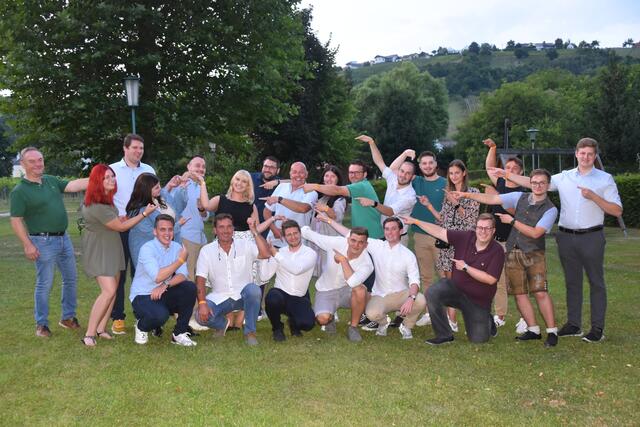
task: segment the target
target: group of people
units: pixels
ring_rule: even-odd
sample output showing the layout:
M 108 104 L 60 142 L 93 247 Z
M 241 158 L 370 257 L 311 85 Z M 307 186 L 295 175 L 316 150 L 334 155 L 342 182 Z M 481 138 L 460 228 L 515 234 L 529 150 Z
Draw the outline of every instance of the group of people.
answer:
M 456 312 L 461 311 L 468 340 L 486 343 L 505 322 L 508 294 L 513 295 L 521 316 L 516 339 L 523 342 L 543 338 L 530 297 L 535 299 L 546 328 L 545 347 L 557 346 L 559 336 L 582 336 L 582 277 L 585 270 L 590 283 L 591 325 L 583 340 L 596 343 L 604 338 L 606 295 L 604 276 L 604 214 L 620 216 L 623 208 L 612 176 L 594 167 L 598 143 L 591 138 L 581 138 L 576 147 L 577 168 L 553 175 L 539 168 L 524 176 L 521 159 L 511 157 L 498 169 L 495 143 L 488 138 L 486 168 L 492 184 L 482 192 L 469 186 L 466 166 L 460 159 L 450 162 L 445 179 L 439 175 L 436 154 L 407 149 L 387 166 L 374 140 L 364 134 L 355 139 L 369 146 L 372 159 L 388 185 L 382 202 L 369 181 L 366 164 L 355 160 L 348 165 L 348 184 L 337 167 L 327 164 L 320 183 L 309 183 L 307 168 L 301 161 L 291 164 L 288 180 L 279 178 L 280 163 L 273 157 L 264 158 L 261 172 L 236 171 L 226 193 L 209 198 L 205 182 L 206 162 L 201 156 L 192 157 L 184 174 L 173 177 L 163 188 L 152 167 L 143 163 L 144 139 L 132 133 L 124 138 L 123 159 L 111 165 L 95 164 L 88 178 L 66 181 L 44 174 L 44 156 L 34 147 L 23 148 L 20 159 L 26 175 L 11 193 L 11 223 L 28 259 L 36 262 L 35 315 L 37 336 L 50 337 L 48 318 L 49 297 L 56 264 L 62 274 L 62 318 L 58 324 L 65 328 L 80 329 L 76 314 L 76 272 L 73 246 L 66 231 L 68 220 L 61 193 L 85 191 L 82 207 L 82 267 L 87 275 L 94 278 L 101 289 L 89 315 L 83 344 L 90 347 L 127 331 L 125 320 L 125 284 L 128 268 L 132 277 L 129 297 L 135 318 L 135 343 L 147 344 L 150 334 L 160 336 L 168 317 L 177 316 L 170 341 L 181 346 L 195 346 L 197 333 L 211 328 L 213 338 L 223 338 L 230 328 L 241 328 L 247 345 L 257 345 L 257 321 L 268 317 L 274 341 L 286 341 L 284 315 L 291 336 L 298 336 L 320 324 L 327 335 L 337 333 L 338 309 L 351 309 L 346 334 L 350 342 L 362 341 L 360 330 L 374 331 L 377 336 L 386 336 L 391 328 L 398 328 L 401 339 L 412 339 L 414 326 L 431 325 L 435 336 L 425 341 L 431 345 L 451 343 L 459 329 Z M 546 192 L 556 190 L 560 192 L 561 206 L 557 242 L 567 288 L 567 322 L 558 329 L 546 277 L 545 238 L 559 214 Z M 204 225 L 212 215 L 214 240 L 208 244 Z M 351 230 L 341 223 L 349 205 L 351 210 Z M 313 277 L 317 277 L 313 302 L 308 291 Z M 491 205 L 489 213 L 480 213 L 480 204 Z M 410 231 L 414 238 L 414 251 L 408 248 Z M 266 292 L 267 284 L 275 275 L 273 287 Z

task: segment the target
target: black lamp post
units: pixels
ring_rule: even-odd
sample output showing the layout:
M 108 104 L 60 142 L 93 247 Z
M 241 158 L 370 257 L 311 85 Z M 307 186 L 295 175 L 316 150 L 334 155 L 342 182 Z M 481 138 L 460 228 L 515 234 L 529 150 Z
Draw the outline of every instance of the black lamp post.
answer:
M 525 131 L 527 132 L 527 133 L 531 142 L 532 156 L 532 170 L 535 169 L 535 147 L 536 137 L 539 130 L 535 128 L 531 128 Z
M 135 76 L 129 76 L 124 78 L 124 81 L 127 99 L 127 103 L 130 108 L 131 106 L 132 128 L 132 133 L 136 134 L 136 120 L 135 109 L 138 105 L 139 93 L 139 87 L 140 81 L 139 77 Z

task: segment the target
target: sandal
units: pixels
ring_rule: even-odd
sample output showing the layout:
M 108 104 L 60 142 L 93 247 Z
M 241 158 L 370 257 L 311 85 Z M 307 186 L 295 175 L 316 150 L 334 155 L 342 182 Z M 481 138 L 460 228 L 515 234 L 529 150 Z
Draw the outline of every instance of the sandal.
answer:
M 103 339 L 111 340 L 115 338 L 108 332 L 106 331 L 97 331 L 96 334 L 99 337 Z
M 82 343 L 87 347 L 92 347 L 96 346 L 96 337 L 94 336 L 84 336 L 81 340 Z M 87 344 L 87 339 L 89 339 L 90 340 L 90 344 Z

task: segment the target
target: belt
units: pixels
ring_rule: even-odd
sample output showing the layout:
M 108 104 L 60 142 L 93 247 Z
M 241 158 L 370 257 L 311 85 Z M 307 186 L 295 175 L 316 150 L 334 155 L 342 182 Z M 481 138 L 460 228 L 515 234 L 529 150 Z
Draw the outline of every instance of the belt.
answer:
M 559 231 L 566 233 L 573 234 L 584 234 L 593 232 L 598 231 L 603 229 L 603 225 L 600 225 L 596 226 L 584 229 L 570 229 L 560 226 L 558 227 Z
M 33 233 L 29 233 L 30 236 L 52 237 L 57 236 L 64 236 L 65 234 L 64 230 L 63 232 L 51 232 Z

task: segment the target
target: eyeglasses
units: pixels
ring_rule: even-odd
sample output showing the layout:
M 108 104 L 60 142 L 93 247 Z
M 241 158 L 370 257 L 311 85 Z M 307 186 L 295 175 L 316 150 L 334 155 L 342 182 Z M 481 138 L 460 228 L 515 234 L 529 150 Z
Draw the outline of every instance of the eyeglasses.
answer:
M 491 227 L 476 226 L 476 230 L 483 232 L 489 232 L 495 228 L 491 226 Z
M 277 166 L 267 165 L 268 164 L 263 164 L 263 168 L 265 169 L 276 170 L 277 168 Z
M 362 174 L 365 172 L 363 171 L 348 171 L 348 175 L 357 175 Z
M 538 181 L 540 182 L 535 181 L 531 181 L 530 183 L 532 187 L 534 186 L 541 187 L 549 184 L 545 181 Z

